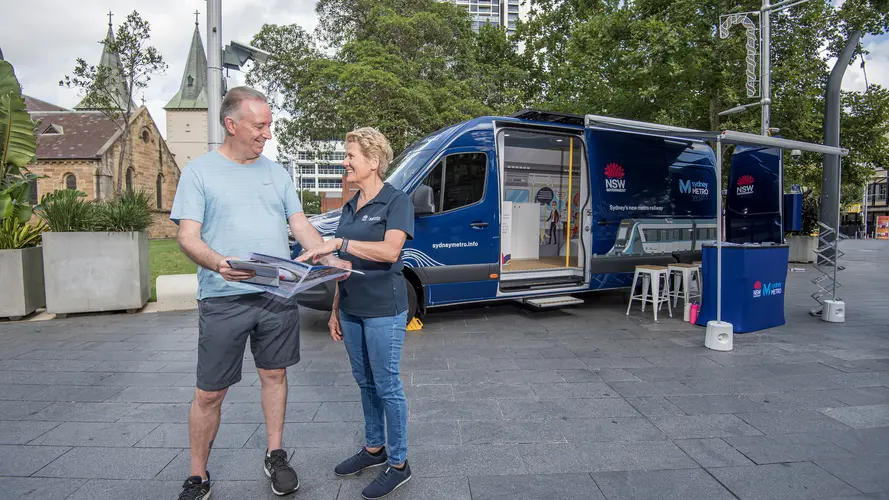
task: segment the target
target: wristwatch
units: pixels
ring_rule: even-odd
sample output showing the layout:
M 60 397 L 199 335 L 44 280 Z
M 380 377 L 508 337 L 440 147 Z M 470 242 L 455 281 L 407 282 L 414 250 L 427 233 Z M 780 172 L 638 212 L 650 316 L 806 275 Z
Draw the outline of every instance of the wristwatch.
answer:
M 339 251 L 345 253 L 347 253 L 347 249 L 349 241 L 347 238 L 343 238 L 342 241 Z

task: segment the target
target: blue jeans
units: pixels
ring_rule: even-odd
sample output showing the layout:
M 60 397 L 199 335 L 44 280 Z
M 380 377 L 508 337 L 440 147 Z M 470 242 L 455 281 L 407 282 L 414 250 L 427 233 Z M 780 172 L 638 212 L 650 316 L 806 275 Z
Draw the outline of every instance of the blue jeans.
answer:
M 388 455 L 390 465 L 400 465 L 405 461 L 407 450 L 407 405 L 400 376 L 400 362 L 406 327 L 406 312 L 394 316 L 367 318 L 355 317 L 340 310 L 340 323 L 344 341 L 350 359 L 353 375 L 360 388 L 365 422 L 365 436 L 367 448 L 384 447 L 388 434 Z

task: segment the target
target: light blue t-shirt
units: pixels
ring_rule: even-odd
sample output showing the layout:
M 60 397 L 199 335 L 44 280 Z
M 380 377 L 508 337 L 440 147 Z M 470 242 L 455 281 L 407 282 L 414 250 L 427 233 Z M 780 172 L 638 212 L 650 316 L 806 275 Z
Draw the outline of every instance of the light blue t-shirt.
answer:
M 290 216 L 302 211 L 294 184 L 283 167 L 263 156 L 252 164 L 237 164 L 213 150 L 189 162 L 181 174 L 170 217 L 177 225 L 182 218 L 201 222 L 201 238 L 209 247 L 223 256 L 231 256 L 246 259 L 251 252 L 262 253 L 283 258 L 290 258 L 287 222 Z M 217 272 L 198 266 L 198 299 L 247 293 L 258 292 L 256 288 L 240 283 L 227 281 Z

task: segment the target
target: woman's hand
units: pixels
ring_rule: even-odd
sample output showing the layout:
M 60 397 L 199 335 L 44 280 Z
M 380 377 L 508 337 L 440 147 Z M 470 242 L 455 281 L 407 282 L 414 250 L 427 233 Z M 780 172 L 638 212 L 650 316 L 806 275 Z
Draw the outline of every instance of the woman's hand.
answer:
M 311 259 L 313 264 L 318 262 L 322 258 L 330 254 L 339 249 L 343 241 L 339 238 L 331 238 L 315 248 L 306 250 L 307 251 L 300 256 L 295 260 L 301 262 L 305 262 Z
M 328 326 L 330 335 L 334 342 L 342 341 L 342 333 L 338 317 L 338 309 L 334 308 L 331 313 L 330 318 L 328 322 Z

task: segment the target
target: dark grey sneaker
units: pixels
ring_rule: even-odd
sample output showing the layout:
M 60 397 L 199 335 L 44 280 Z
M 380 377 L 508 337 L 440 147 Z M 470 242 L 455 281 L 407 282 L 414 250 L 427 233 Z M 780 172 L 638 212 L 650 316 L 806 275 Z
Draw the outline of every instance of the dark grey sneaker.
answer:
M 369 485 L 362 491 L 362 497 L 367 500 L 376 500 L 386 496 L 396 489 L 410 480 L 411 476 L 411 472 L 409 464 L 405 461 L 404 469 L 400 470 L 388 465 L 384 471 Z
M 271 480 L 271 488 L 274 493 L 279 496 L 290 494 L 298 490 L 300 485 L 299 480 L 295 471 L 289 464 L 286 452 L 281 449 L 268 452 L 264 464 L 264 472 Z
M 382 465 L 386 463 L 388 459 L 387 453 L 385 447 L 380 450 L 379 455 L 373 455 L 368 452 L 366 448 L 362 447 L 360 451 L 335 467 L 335 474 L 338 476 L 349 476 L 361 473 L 365 469 Z
M 183 490 L 179 495 L 178 500 L 207 500 L 210 498 L 211 490 L 211 485 L 209 481 L 209 473 L 207 473 L 208 479 L 204 482 L 200 476 L 192 476 L 186 479 L 182 486 Z

